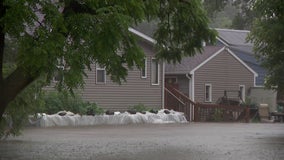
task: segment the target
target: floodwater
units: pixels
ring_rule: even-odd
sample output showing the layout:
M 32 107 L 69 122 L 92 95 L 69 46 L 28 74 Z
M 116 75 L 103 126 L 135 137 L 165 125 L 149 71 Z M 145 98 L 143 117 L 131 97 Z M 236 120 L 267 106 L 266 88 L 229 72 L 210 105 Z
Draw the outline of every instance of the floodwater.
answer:
M 71 128 L 67 127 L 57 128 L 27 128 L 23 131 L 23 135 L 18 137 L 12 137 L 0 142 L 0 160 L 21 159 L 44 159 L 48 160 L 53 159 L 65 159 L 110 160 L 192 160 L 284 160 L 284 124 L 279 123 L 275 124 L 249 123 L 189 123 L 187 124 L 148 124 L 126 125 L 111 125 Z

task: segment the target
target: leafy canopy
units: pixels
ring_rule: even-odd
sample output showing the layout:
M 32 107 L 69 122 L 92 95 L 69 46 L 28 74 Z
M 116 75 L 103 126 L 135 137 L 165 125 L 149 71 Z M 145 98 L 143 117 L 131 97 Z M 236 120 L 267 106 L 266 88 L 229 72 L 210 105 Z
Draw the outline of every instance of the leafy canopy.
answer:
M 215 40 L 215 31 L 210 29 L 207 24 L 208 20 L 199 0 L 103 0 L 47 0 L 43 1 L 39 0 L 5 0 L 4 5 L 6 8 L 4 16 L 0 17 L 1 25 L 6 36 L 11 38 L 18 45 L 17 61 L 16 65 L 24 70 L 28 76 L 37 77 L 42 74 L 46 75 L 46 80 L 50 81 L 56 72 L 61 72 L 64 77 L 58 84 L 59 88 L 70 88 L 83 86 L 84 69 L 91 69 L 91 64 L 95 62 L 104 67 L 113 80 L 119 82 L 127 77 L 127 69 L 135 66 L 142 67 L 144 54 L 138 45 L 136 36 L 129 32 L 128 28 L 132 27 L 145 20 L 150 20 L 154 19 L 158 20 L 158 28 L 155 34 L 155 38 L 157 41 L 156 47 L 158 51 L 157 57 L 163 59 L 176 62 L 180 61 L 183 56 L 190 56 L 194 55 L 196 51 L 202 48 L 202 41 L 211 42 Z M 119 50 L 121 54 L 117 54 Z
M 268 0 L 255 0 L 253 4 L 253 11 L 256 13 L 257 17 L 254 22 L 251 32 L 248 39 L 254 43 L 254 49 L 260 61 L 262 61 L 263 66 L 268 69 L 268 75 L 266 81 L 266 85 L 270 88 L 277 86 L 277 91 L 284 92 L 284 35 L 283 37 L 284 29 L 284 0 L 276 0 L 272 2 Z

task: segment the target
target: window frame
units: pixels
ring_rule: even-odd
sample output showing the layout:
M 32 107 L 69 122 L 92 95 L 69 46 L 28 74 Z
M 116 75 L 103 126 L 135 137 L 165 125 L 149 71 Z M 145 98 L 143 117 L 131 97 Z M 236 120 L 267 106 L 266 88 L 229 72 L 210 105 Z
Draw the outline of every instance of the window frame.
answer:
M 95 80 L 96 78 L 96 84 L 106 84 L 106 72 L 105 67 L 100 67 L 97 63 L 96 68 L 96 75 Z M 104 76 L 103 74 L 104 78 L 104 82 L 98 82 L 98 71 L 104 71 Z
M 245 85 L 239 85 L 239 87 L 240 95 L 239 95 L 242 101 L 244 102 L 245 100 L 245 93 L 246 95 L 245 90 Z M 243 90 L 240 89 L 243 88 Z
M 204 92 L 204 101 L 207 102 L 212 102 L 212 84 L 210 83 L 205 83 L 204 87 L 205 85 Z M 208 95 L 209 97 L 208 98 L 210 99 L 207 99 L 207 93 L 206 95 L 207 91 L 207 87 L 209 87 L 209 91 Z
M 160 77 L 160 73 L 159 75 L 160 71 L 160 66 L 159 62 L 156 58 L 152 58 L 151 61 L 151 85 L 155 85 L 155 86 L 159 85 Z M 153 69 L 154 65 L 153 67 L 153 61 L 157 62 L 156 63 L 155 67 L 157 64 L 157 73 L 155 74 L 157 77 L 157 83 L 154 83 L 153 80 Z
M 145 68 L 141 69 L 141 77 L 142 79 L 146 79 L 147 77 L 147 57 L 145 57 L 144 60 L 144 67 Z M 144 76 L 143 74 L 143 69 L 145 74 Z

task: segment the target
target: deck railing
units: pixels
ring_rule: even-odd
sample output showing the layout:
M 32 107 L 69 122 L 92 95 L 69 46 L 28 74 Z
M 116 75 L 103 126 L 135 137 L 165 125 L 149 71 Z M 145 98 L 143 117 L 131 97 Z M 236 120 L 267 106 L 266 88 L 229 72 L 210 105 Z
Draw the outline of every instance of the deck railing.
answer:
M 249 108 L 246 106 L 235 106 L 229 105 L 209 104 L 202 104 L 198 103 L 195 105 L 195 109 L 194 112 L 195 118 L 194 120 L 198 122 L 209 122 L 207 121 L 214 122 L 221 122 L 219 121 L 226 122 L 249 122 L 249 115 L 250 117 Z
M 244 122 L 248 122 L 249 120 L 249 108 L 246 106 L 235 106 L 229 105 L 209 104 L 195 103 L 187 96 L 172 86 L 167 84 L 166 86 L 165 84 L 165 104 L 166 108 L 171 109 L 182 112 L 184 112 L 185 115 L 188 121 L 205 122 L 212 121 L 210 122 L 218 121 L 235 122 L 233 121 Z
M 184 112 L 185 116 L 189 122 L 194 120 L 194 107 L 195 103 L 191 100 L 184 94 L 177 89 L 170 85 L 166 85 L 165 88 L 165 104 L 166 108 L 175 110 L 180 112 Z

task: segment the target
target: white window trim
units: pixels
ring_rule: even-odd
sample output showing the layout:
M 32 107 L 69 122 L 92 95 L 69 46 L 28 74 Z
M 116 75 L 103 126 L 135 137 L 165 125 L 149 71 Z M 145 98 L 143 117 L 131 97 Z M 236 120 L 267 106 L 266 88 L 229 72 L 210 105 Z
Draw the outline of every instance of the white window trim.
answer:
M 243 87 L 243 93 L 241 93 L 242 97 L 239 97 L 244 101 L 245 101 L 245 97 L 246 97 L 245 93 L 246 93 L 245 85 L 239 85 L 239 89 L 241 92 L 241 87 Z
M 142 69 L 141 72 L 141 77 L 142 79 L 146 79 L 147 77 L 147 57 L 145 57 L 144 60 L 144 64 L 145 76 L 142 75 Z
M 204 96 L 204 101 L 207 102 L 212 102 L 212 84 L 206 83 L 205 85 L 204 92 L 205 90 L 204 94 L 205 98 Z M 206 87 L 209 86 L 209 100 L 206 99 Z
M 157 62 L 158 66 L 158 70 L 157 73 L 158 71 L 158 75 L 157 79 L 158 83 L 153 83 L 152 78 L 153 75 L 152 70 L 153 65 L 152 61 L 155 60 L 156 60 L 156 58 L 152 58 L 151 61 L 151 84 L 157 86 L 159 85 L 160 79 L 160 65 L 158 61 Z
M 103 67 L 100 67 L 97 63 L 96 68 L 96 75 L 95 80 L 96 78 L 96 84 L 106 84 L 106 74 L 105 67 L 101 68 Z M 97 74 L 100 69 L 100 71 L 103 70 L 104 72 L 104 82 L 98 82 L 97 79 Z

